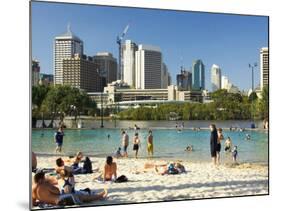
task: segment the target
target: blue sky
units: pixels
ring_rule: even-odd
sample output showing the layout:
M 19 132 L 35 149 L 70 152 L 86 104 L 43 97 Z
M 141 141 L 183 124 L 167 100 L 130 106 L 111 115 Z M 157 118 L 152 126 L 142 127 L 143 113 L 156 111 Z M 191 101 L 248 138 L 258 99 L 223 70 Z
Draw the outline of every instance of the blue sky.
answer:
M 159 46 L 162 50 L 164 62 L 166 63 L 171 74 L 173 83 L 176 83 L 175 76 L 180 70 L 181 64 L 190 70 L 193 60 L 197 59 L 201 59 L 206 67 L 206 87 L 210 90 L 210 69 L 213 64 L 218 64 L 222 69 L 222 74 L 228 76 L 231 81 L 241 89 L 249 89 L 251 86 L 251 73 L 247 63 L 259 62 L 259 49 L 268 45 L 268 17 L 230 15 L 192 12 L 182 12 L 163 10 L 140 9 L 130 8 L 110 7 L 87 5 L 54 3 L 32 2 L 32 57 L 40 61 L 41 72 L 48 73 L 53 73 L 53 41 L 55 36 L 65 32 L 68 24 L 70 22 L 72 31 L 84 41 L 84 53 L 90 56 L 92 56 L 101 51 L 108 51 L 113 53 L 114 57 L 118 58 L 118 47 L 116 43 L 116 36 L 121 33 L 126 25 L 130 22 L 130 27 L 124 39 L 130 39 L 139 44 L 147 44 Z M 260 71 L 258 66 L 255 73 L 255 85 L 259 84 L 260 76 Z

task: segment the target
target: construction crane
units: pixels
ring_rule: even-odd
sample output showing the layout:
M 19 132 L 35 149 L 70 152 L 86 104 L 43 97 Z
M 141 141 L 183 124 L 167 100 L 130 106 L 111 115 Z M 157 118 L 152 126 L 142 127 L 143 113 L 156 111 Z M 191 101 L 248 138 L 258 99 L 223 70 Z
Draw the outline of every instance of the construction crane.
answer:
M 128 23 L 126 27 L 125 27 L 121 36 L 118 35 L 117 38 L 117 43 L 119 47 L 119 70 L 118 79 L 122 79 L 120 80 L 123 81 L 123 71 L 121 61 L 122 41 L 126 34 L 129 28 L 129 24 Z

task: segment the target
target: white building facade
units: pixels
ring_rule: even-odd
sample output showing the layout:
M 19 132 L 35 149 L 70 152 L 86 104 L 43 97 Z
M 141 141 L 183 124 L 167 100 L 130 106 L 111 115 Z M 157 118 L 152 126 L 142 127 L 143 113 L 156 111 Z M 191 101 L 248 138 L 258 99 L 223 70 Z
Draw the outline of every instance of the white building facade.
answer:
M 63 74 L 62 63 L 64 58 L 70 58 L 74 57 L 75 54 L 79 54 L 81 57 L 83 54 L 83 41 L 81 40 L 71 32 L 69 25 L 67 31 L 67 32 L 63 34 L 56 37 L 55 36 L 54 45 L 54 53 L 53 51 L 54 57 L 54 83 L 57 84 L 63 84 Z
M 214 64 L 213 63 L 211 70 L 211 80 L 212 90 L 213 92 L 217 90 L 221 89 L 221 80 L 222 78 L 221 73 L 221 69 L 218 65 Z
M 162 87 L 162 54 L 160 48 L 155 46 L 145 45 L 140 45 L 139 44 L 138 49 L 135 53 L 135 68 L 136 72 L 135 79 L 136 84 L 135 88 L 138 89 L 158 89 Z
M 135 72 L 135 53 L 137 50 L 137 45 L 133 42 L 130 40 L 126 40 L 124 44 L 122 45 L 121 68 L 123 72 L 123 76 L 122 80 L 130 86 L 133 87 L 135 87 L 135 77 L 136 79 Z
M 261 75 L 260 88 L 262 91 L 263 87 L 268 86 L 269 82 L 269 51 L 267 47 L 265 47 L 260 49 L 260 71 Z

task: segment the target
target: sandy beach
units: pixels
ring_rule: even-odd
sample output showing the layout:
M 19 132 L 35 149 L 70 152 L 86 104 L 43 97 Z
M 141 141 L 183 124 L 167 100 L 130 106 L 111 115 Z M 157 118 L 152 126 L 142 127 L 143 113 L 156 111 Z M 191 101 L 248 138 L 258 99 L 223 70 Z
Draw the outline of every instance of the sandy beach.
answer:
M 75 175 L 76 185 L 77 190 L 88 187 L 95 191 L 101 191 L 104 187 L 108 188 L 108 196 L 106 200 L 96 202 L 92 205 L 146 202 L 172 200 L 191 199 L 236 196 L 255 195 L 268 194 L 268 168 L 266 165 L 245 163 L 237 165 L 229 165 L 223 164 L 217 167 L 212 166 L 210 163 L 202 162 L 194 163 L 183 161 L 182 162 L 188 172 L 177 175 L 158 175 L 152 169 L 147 172 L 142 172 L 145 162 L 161 164 L 170 160 L 152 159 L 154 160 L 129 158 L 127 159 L 114 159 L 118 167 L 117 175 L 127 175 L 129 181 L 125 183 L 101 183 L 93 180 L 94 175 L 99 173 Z M 38 168 L 53 168 L 57 157 L 53 156 L 37 156 Z M 98 168 L 102 169 L 105 159 L 103 158 L 90 157 L 93 164 L 93 169 Z

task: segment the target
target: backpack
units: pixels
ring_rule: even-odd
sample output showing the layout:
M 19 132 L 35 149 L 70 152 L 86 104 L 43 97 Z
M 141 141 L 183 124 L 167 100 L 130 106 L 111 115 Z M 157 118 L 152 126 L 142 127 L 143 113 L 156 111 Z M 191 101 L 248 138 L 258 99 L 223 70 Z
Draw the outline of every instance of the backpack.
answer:
M 92 169 L 92 163 L 90 159 L 88 158 L 90 157 L 86 157 L 86 158 L 83 165 L 83 172 L 87 174 L 88 173 L 92 173 L 93 172 Z
M 118 177 L 115 182 L 118 183 L 127 182 L 128 180 L 128 178 L 124 175 L 122 175 Z

